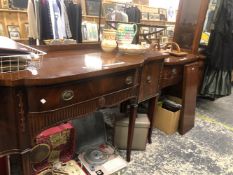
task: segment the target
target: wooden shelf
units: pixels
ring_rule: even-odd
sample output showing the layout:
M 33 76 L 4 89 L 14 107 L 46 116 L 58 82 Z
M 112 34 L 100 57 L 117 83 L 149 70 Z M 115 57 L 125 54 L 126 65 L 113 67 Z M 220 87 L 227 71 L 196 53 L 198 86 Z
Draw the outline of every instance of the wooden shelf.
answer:
M 18 39 L 15 39 L 15 41 L 26 41 L 30 39 L 28 38 L 22 38 Z
M 147 24 L 147 23 L 151 24 L 152 23 L 157 24 L 161 24 L 165 25 L 169 24 L 170 25 L 175 25 L 176 22 L 165 21 L 157 20 L 143 20 L 142 18 L 141 22 Z
M 82 17 L 87 18 L 99 18 L 99 16 L 86 15 L 82 15 Z M 105 17 L 101 17 L 101 19 L 105 19 Z
M 86 21 L 94 22 L 98 23 L 99 21 L 99 17 L 98 16 L 86 15 L 82 15 L 82 19 Z M 101 17 L 101 24 L 104 24 L 106 19 L 104 18 L 106 17 Z
M 0 9 L 0 12 L 6 12 L 19 13 L 27 13 L 27 11 L 25 10 L 21 10 L 7 9 Z
M 83 40 L 83 43 L 100 43 L 97 41 L 93 41 L 87 40 Z
M 128 22 L 114 21 L 106 21 L 106 23 L 107 23 L 111 26 L 110 24 L 112 23 L 116 23 L 129 24 L 136 24 L 141 27 L 151 27 L 162 28 L 166 28 L 166 26 L 164 25 L 156 24 L 152 24 L 140 23 Z

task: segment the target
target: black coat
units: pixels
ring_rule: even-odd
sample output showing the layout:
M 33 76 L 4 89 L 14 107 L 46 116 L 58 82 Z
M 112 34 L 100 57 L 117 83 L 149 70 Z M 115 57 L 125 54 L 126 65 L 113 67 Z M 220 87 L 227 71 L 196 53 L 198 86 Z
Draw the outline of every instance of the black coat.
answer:
M 207 62 L 209 67 L 221 70 L 230 71 L 232 70 L 233 66 L 233 33 L 232 35 L 233 27 L 233 0 L 223 0 L 223 1 L 216 17 L 216 20 L 214 29 L 211 33 L 210 40 L 209 39 Z
M 203 96 L 213 98 L 229 95 L 231 92 L 231 73 L 233 66 L 233 8 L 233 0 L 222 0 L 221 4 L 217 13 L 214 29 L 211 33 L 207 51 L 206 68 L 203 82 L 202 87 L 200 94 Z

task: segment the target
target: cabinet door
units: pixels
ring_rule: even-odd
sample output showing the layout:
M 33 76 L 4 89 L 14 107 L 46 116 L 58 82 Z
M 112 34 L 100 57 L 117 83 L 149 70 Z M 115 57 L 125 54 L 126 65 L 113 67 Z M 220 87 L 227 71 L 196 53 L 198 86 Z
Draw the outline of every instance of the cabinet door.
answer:
M 199 75 L 199 66 L 198 62 L 196 62 L 184 66 L 183 84 L 182 101 L 183 108 L 182 109 L 180 121 L 179 126 L 179 132 L 180 134 L 184 134 L 194 127 L 195 114 L 196 100 Z

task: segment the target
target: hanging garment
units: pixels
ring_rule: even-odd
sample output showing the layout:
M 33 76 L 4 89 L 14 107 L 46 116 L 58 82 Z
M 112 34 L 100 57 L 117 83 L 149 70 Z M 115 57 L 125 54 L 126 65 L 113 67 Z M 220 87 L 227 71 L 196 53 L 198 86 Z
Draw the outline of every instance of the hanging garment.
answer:
M 38 31 L 37 28 L 36 18 L 34 6 L 33 0 L 29 0 L 28 2 L 28 6 L 27 11 L 28 15 L 29 31 L 29 38 L 38 39 L 39 37 Z
M 53 37 L 54 35 L 53 39 L 62 39 L 64 38 L 63 33 L 63 28 L 65 24 L 62 23 L 61 14 L 61 9 L 60 11 L 61 7 L 60 2 L 56 0 L 48 0 L 49 4 L 50 14 L 51 21 L 52 23 Z
M 49 4 L 48 0 L 40 0 L 40 9 L 41 19 L 40 17 L 41 23 L 40 21 L 41 28 L 40 26 L 41 30 L 41 39 L 44 40 L 48 39 L 52 39 L 54 38 L 53 31 L 52 23 L 50 15 L 50 11 Z
M 214 29 L 211 33 L 207 50 L 206 68 L 203 82 L 202 87 L 200 94 L 203 96 L 213 98 L 229 95 L 231 92 L 231 73 L 233 66 L 233 33 L 232 35 L 233 27 L 233 0 L 223 0 L 220 4 L 219 10 L 216 16 L 216 21 L 214 25 Z
M 72 34 L 70 28 L 69 20 L 66 7 L 64 1 L 65 0 L 60 0 L 61 10 L 61 19 L 63 26 L 62 24 L 62 28 L 63 36 L 66 38 L 71 38 L 72 36 Z
M 130 8 L 126 8 L 125 11 L 128 16 L 128 21 L 131 22 L 140 23 L 141 17 L 141 11 L 137 8 L 139 7 L 128 7 Z
M 65 1 L 66 9 L 67 7 L 67 12 L 69 20 L 70 27 L 72 35 L 72 38 L 76 40 L 78 44 L 82 42 L 82 29 L 81 31 L 82 25 L 82 9 L 80 4 L 75 4 L 71 1 Z
M 38 36 L 38 39 L 41 39 L 41 28 L 40 21 L 41 23 L 40 15 L 41 17 L 40 10 L 40 0 L 34 0 L 35 15 L 36 19 L 36 24 Z
M 82 23 L 82 11 L 81 4 L 76 4 L 76 9 L 75 7 L 76 11 L 76 20 L 75 18 L 76 25 L 76 29 L 75 27 L 76 33 L 76 38 L 75 38 L 77 41 L 77 43 L 81 43 L 82 41 L 82 29 L 81 31 Z

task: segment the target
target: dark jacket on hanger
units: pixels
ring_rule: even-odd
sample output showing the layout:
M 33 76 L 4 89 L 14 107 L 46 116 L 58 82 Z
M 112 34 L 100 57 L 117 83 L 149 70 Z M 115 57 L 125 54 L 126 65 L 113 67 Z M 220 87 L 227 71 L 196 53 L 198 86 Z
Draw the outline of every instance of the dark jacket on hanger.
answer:
M 45 39 L 53 39 L 54 36 L 53 35 L 52 24 L 50 16 L 50 13 L 48 0 L 41 0 L 40 6 L 41 22 L 40 21 L 41 27 L 40 25 L 41 30 L 41 34 L 40 35 L 42 40 Z
M 136 7 L 128 7 L 130 8 L 126 8 L 125 11 L 128 16 L 128 21 L 131 22 L 140 23 L 141 17 L 141 11 Z
M 67 12 L 69 20 L 70 27 L 72 35 L 72 38 L 76 40 L 78 44 L 82 42 L 82 29 L 81 31 L 82 25 L 82 11 L 81 4 L 75 4 L 71 1 L 65 1 L 66 9 L 67 7 Z

